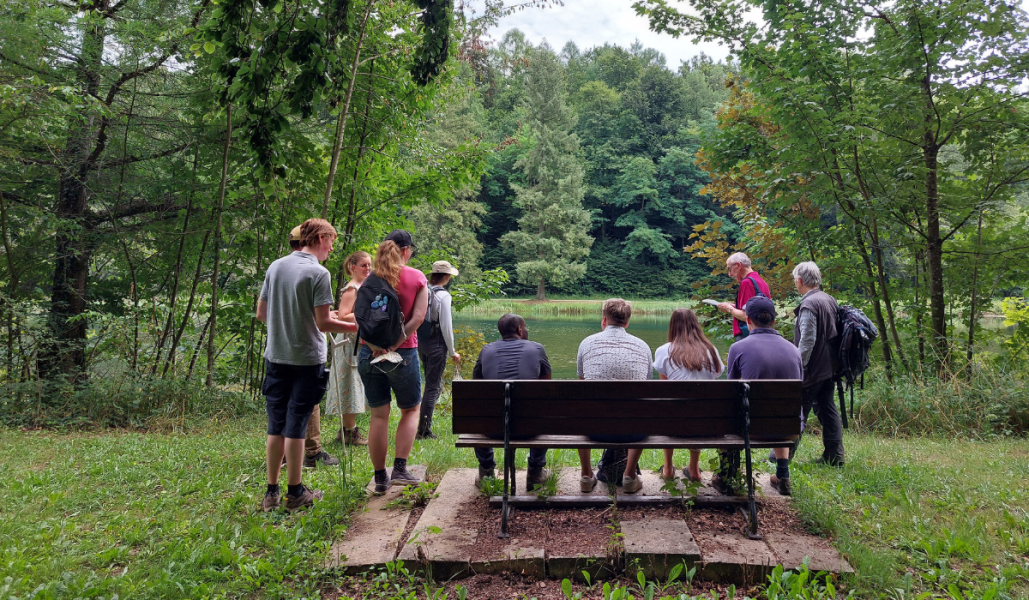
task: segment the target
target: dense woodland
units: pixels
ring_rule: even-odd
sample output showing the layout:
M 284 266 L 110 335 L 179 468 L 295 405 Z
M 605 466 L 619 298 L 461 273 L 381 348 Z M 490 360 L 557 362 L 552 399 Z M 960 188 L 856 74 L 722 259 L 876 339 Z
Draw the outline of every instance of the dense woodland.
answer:
M 73 418 L 100 399 L 125 398 L 119 415 L 202 401 L 198 386 L 256 395 L 262 373 L 263 328 L 252 315 L 266 266 L 287 251 L 286 232 L 309 217 L 327 217 L 341 233 L 327 266 L 340 287 L 344 256 L 371 248 L 392 228 L 410 228 L 417 243 L 416 267 L 444 257 L 463 271 L 454 289 L 459 306 L 502 292 L 523 297 L 616 295 L 644 299 L 684 299 L 730 292 L 723 261 L 734 250 L 747 251 L 783 301 L 791 294 L 790 268 L 801 260 L 817 260 L 833 293 L 865 310 L 882 331 L 876 357 L 886 373 L 971 376 L 980 368 L 1024 375 L 1029 364 L 1028 237 L 1029 130 L 1027 16 L 1014 5 L 1000 1 L 904 0 L 883 9 L 853 1 L 834 4 L 695 0 L 700 17 L 686 16 L 660 0 L 636 3 L 656 31 L 721 41 L 734 52 L 727 65 L 701 55 L 675 66 L 641 40 L 629 48 L 532 45 L 518 30 L 493 40 L 485 32 L 507 8 L 490 1 L 479 16 L 437 0 L 171 1 L 107 0 L 86 4 L 31 0 L 0 7 L 0 377 L 4 415 Z M 1003 311 L 1014 329 L 984 332 L 981 317 Z M 764 13 L 760 26 L 743 19 L 751 3 Z

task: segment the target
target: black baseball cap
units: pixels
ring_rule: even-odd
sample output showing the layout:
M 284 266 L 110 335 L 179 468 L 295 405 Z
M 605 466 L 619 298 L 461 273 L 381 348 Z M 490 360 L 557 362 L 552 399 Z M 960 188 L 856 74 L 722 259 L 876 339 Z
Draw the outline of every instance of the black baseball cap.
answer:
M 407 230 L 397 229 L 388 234 L 385 239 L 396 243 L 398 247 L 403 248 L 413 246 L 413 240 L 411 235 Z
M 748 317 L 753 318 L 762 313 L 769 313 L 774 319 L 776 316 L 776 309 L 774 303 L 767 297 L 763 295 L 758 295 L 749 299 L 745 307 L 745 311 Z

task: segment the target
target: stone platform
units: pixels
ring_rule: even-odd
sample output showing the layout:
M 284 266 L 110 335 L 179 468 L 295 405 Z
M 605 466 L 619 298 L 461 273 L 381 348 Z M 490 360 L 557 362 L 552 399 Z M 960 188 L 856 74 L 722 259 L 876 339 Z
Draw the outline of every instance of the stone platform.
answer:
M 609 578 L 625 571 L 642 571 L 647 578 L 664 579 L 677 563 L 697 568 L 697 577 L 709 580 L 742 583 L 760 582 L 777 564 L 796 569 L 807 556 L 811 569 L 840 573 L 854 571 L 826 540 L 810 535 L 768 533 L 763 540 L 749 540 L 742 532 L 734 535 L 691 532 L 686 522 L 680 518 L 636 519 L 627 516 L 619 520 L 624 551 L 620 564 L 612 564 L 604 552 L 565 556 L 550 552 L 543 540 L 510 537 L 496 557 L 475 556 L 473 550 L 478 535 L 495 535 L 496 525 L 490 527 L 462 516 L 462 508 L 474 502 L 479 492 L 473 485 L 476 469 L 453 469 L 447 472 L 403 545 L 399 542 L 411 513 L 397 509 L 382 510 L 400 491 L 393 487 L 385 496 L 370 498 L 366 511 L 357 515 L 345 538 L 333 545 L 327 566 L 352 574 L 399 559 L 411 570 L 430 569 L 437 582 L 482 573 L 512 572 L 543 578 L 581 577 L 581 570 L 590 571 L 592 579 Z M 607 489 L 601 484 L 590 494 L 579 494 L 577 468 L 564 468 L 559 474 L 558 494 L 567 498 L 583 495 L 600 504 L 607 496 Z M 660 488 L 664 483 L 656 473 L 645 473 L 643 490 L 636 495 L 624 495 L 628 502 L 643 497 L 678 501 Z M 709 485 L 709 474 L 705 474 L 704 486 L 697 492 L 697 505 L 716 504 L 723 497 Z M 769 485 L 767 475 L 759 475 L 759 497 L 765 502 L 789 502 Z M 490 510 L 486 519 L 499 520 L 499 510 Z M 524 471 L 519 471 L 519 484 L 524 484 Z

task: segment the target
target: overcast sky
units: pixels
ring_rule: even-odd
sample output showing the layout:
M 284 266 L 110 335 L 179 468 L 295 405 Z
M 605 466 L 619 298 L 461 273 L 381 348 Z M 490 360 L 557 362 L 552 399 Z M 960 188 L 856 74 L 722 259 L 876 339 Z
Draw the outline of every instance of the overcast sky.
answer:
M 507 31 L 517 28 L 523 32 L 530 41 L 537 44 L 545 39 L 558 52 L 569 41 L 573 41 L 583 50 L 608 43 L 626 47 L 638 39 L 647 47 L 654 48 L 665 55 L 669 68 L 676 69 L 679 63 L 703 52 L 716 59 L 725 60 L 728 51 L 723 47 L 713 44 L 696 45 L 683 38 L 675 39 L 668 35 L 654 33 L 649 30 L 647 19 L 636 14 L 632 7 L 632 0 L 564 0 L 564 6 L 527 9 L 504 18 L 490 33 L 494 41 L 499 41 Z M 676 7 L 686 11 L 688 4 L 684 3 Z M 512 0 L 512 5 L 519 0 Z
M 636 15 L 632 7 L 633 0 L 564 0 L 564 6 L 528 9 L 513 14 L 501 20 L 498 26 L 490 32 L 493 39 L 498 42 L 508 30 L 517 28 L 524 32 L 530 41 L 537 44 L 546 39 L 555 51 L 559 51 L 569 41 L 573 41 L 583 50 L 609 42 L 626 48 L 637 39 L 646 47 L 654 48 L 665 55 L 669 67 L 674 70 L 680 63 L 702 52 L 717 60 L 725 60 L 728 54 L 727 48 L 711 43 L 697 45 L 684 38 L 675 39 L 668 35 L 650 32 L 646 18 Z M 689 11 L 689 3 L 673 3 L 679 10 Z M 1023 10 L 1029 9 L 1029 0 L 1017 0 Z M 471 0 L 470 4 L 481 10 L 481 2 Z M 515 4 L 521 0 L 510 0 L 509 4 Z

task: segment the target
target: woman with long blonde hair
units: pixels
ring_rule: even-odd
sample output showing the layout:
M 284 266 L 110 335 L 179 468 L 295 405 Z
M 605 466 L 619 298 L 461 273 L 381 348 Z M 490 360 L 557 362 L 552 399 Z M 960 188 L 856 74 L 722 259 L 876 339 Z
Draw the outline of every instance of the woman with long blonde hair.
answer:
M 718 351 L 705 336 L 695 313 L 691 309 L 681 308 L 673 312 L 670 320 L 667 343 L 655 350 L 654 367 L 662 380 L 709 380 L 717 378 L 724 370 Z M 701 477 L 699 466 L 700 450 L 690 450 L 689 466 L 683 469 L 683 475 L 694 481 L 700 481 Z M 664 449 L 665 459 L 661 475 L 666 478 L 672 478 L 675 474 L 672 449 Z
M 403 333 L 390 347 L 374 349 L 363 343 L 358 358 L 358 369 L 365 388 L 367 403 L 371 410 L 369 433 L 369 453 L 374 471 L 374 495 L 383 495 L 391 485 L 417 485 L 421 481 L 407 470 L 407 459 L 412 449 L 419 419 L 419 406 L 421 402 L 421 381 L 418 351 L 417 329 L 425 318 L 428 297 L 427 280 L 423 273 L 405 265 L 413 255 L 413 242 L 409 232 L 394 229 L 378 247 L 373 274 L 391 287 L 398 297 L 398 307 L 404 318 Z M 386 464 L 389 442 L 389 424 L 391 391 L 401 412 L 395 436 L 395 457 L 392 473 L 387 475 Z
M 365 393 L 363 383 L 357 371 L 357 357 L 353 347 L 357 342 L 357 332 L 332 336 L 332 371 L 326 398 L 326 414 L 341 414 L 341 429 L 336 439 L 347 445 L 368 445 L 367 439 L 356 426 L 356 415 L 366 412 Z M 371 272 L 371 257 L 367 252 L 358 251 L 348 256 L 343 265 L 344 273 L 351 278 L 342 289 L 338 306 L 337 318 L 342 321 L 356 324 L 354 306 L 358 289 Z

